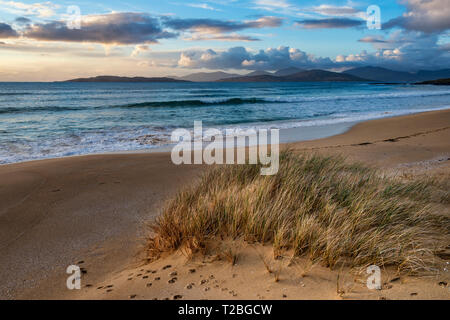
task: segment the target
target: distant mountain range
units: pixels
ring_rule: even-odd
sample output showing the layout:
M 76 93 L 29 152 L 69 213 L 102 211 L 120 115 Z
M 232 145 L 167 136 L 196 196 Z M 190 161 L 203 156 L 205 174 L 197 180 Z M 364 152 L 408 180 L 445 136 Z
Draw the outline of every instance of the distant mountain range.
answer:
M 335 81 L 340 82 L 344 81 L 365 82 L 401 83 L 403 82 L 414 83 L 446 78 L 450 78 L 450 69 L 444 69 L 431 71 L 427 70 L 422 70 L 414 73 L 399 71 L 378 67 L 367 66 L 365 67 L 354 68 L 340 73 L 316 69 L 314 70 L 305 70 L 293 67 L 282 69 L 275 72 L 259 71 L 254 71 L 244 75 L 222 72 L 224 71 L 212 72 L 203 72 L 190 74 L 182 77 L 130 77 L 108 76 L 100 76 L 88 78 L 81 78 L 69 80 L 66 82 L 322 82 L 327 81 L 331 82 Z
M 184 81 L 201 82 L 212 82 L 217 81 L 223 79 L 241 76 L 238 74 L 233 74 L 220 71 L 218 72 L 203 72 L 190 74 L 182 77 L 175 77 L 175 79 L 186 80 Z
M 273 73 L 274 76 L 283 77 L 283 76 L 287 76 L 298 73 L 306 70 L 302 69 L 300 69 L 295 67 L 291 67 L 289 68 L 285 68 L 277 71 Z
M 333 72 L 321 70 L 309 70 L 307 71 L 302 71 L 284 76 L 267 75 L 245 76 L 230 78 L 219 80 L 221 82 L 322 82 L 327 81 L 334 82 L 332 81 L 342 82 L 346 81 L 361 82 L 366 82 L 369 80 L 346 74 Z
M 421 85 L 450 85 L 450 78 L 446 78 L 442 79 L 434 80 L 419 82 L 414 84 Z
M 450 78 L 450 69 L 446 69 L 431 71 L 422 70 L 415 73 L 404 72 L 400 71 L 396 71 L 384 68 L 378 67 L 373 67 L 369 66 L 367 67 L 361 67 L 348 70 L 343 72 L 343 73 L 374 81 L 385 82 L 413 82 L 433 80 L 437 79 L 446 78 Z
M 79 78 L 66 81 L 64 82 L 187 82 L 187 81 L 165 77 L 130 77 L 110 76 L 95 76 L 97 77 L 85 78 Z

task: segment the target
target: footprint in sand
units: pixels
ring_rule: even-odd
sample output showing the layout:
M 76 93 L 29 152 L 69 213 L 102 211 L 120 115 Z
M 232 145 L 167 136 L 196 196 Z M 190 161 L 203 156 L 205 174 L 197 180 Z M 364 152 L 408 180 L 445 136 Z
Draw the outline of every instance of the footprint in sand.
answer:
M 177 295 L 173 296 L 173 298 L 174 300 L 178 300 L 182 299 L 182 295 Z
M 135 294 L 133 294 L 128 297 L 131 299 L 135 299 L 137 295 Z
M 167 282 L 170 284 L 172 284 L 176 282 L 177 280 L 177 278 L 175 277 L 171 279 Z
M 196 269 L 189 269 L 189 273 L 195 273 L 196 271 Z
M 152 283 L 147 283 L 146 285 L 147 287 L 151 287 L 152 285 Z
M 162 278 L 159 277 L 156 277 L 154 280 L 158 281 Z
M 162 270 L 165 270 L 172 267 L 171 265 L 167 265 L 163 267 Z
M 177 276 L 177 272 L 175 271 L 171 272 L 169 275 L 170 277 Z

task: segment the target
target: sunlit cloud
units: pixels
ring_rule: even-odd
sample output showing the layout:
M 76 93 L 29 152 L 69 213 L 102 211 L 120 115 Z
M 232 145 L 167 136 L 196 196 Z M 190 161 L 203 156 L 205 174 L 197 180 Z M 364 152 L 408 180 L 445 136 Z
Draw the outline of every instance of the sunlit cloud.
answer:
M 220 11 L 219 9 L 215 8 L 210 5 L 206 3 L 187 3 L 189 4 L 185 4 L 190 7 L 203 9 L 207 10 L 216 11 Z
M 56 9 L 60 8 L 60 6 L 49 1 L 40 3 L 34 3 L 30 4 L 14 1 L 6 1 L 0 0 L 0 9 L 19 15 L 26 15 L 37 16 L 43 18 L 48 18 L 53 16 L 56 14 L 55 11 Z

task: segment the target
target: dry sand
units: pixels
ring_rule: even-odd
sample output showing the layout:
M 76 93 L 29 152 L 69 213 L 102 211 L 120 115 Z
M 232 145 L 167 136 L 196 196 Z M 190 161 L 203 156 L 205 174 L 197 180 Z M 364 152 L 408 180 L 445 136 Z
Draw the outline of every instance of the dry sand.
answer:
M 298 259 L 290 263 L 290 259 L 274 260 L 270 247 L 238 242 L 222 242 L 223 248 L 232 248 L 238 257 L 236 266 L 227 261 L 214 261 L 213 257 L 197 257 L 190 261 L 180 252 L 150 264 L 142 263 L 142 247 L 146 221 L 152 221 L 157 214 L 164 200 L 173 195 L 185 185 L 194 181 L 206 167 L 200 166 L 173 166 L 168 153 L 97 155 L 38 161 L 0 166 L 0 298 L 67 299 L 284 299 L 450 299 L 449 272 L 442 269 L 439 275 L 428 277 L 397 277 L 393 270 L 382 270 L 383 290 L 367 290 L 365 275 L 356 276 L 347 270 L 331 270 L 318 265 L 311 266 L 306 259 Z M 450 175 L 450 110 L 446 110 L 359 123 L 346 133 L 328 138 L 291 144 L 294 149 L 343 154 L 352 159 L 385 169 L 388 173 L 437 174 Z M 83 268 L 82 289 L 70 291 L 66 287 L 66 266 L 76 264 Z M 268 273 L 265 263 L 274 273 Z

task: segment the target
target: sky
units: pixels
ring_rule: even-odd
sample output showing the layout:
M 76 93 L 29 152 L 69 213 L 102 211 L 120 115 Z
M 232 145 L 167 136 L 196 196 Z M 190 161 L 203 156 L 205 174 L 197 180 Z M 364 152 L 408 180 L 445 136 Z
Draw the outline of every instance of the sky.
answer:
M 367 0 L 323 1 L 295 0 L 172 0 L 44 1 L 18 1 L 0 0 L 0 81 L 51 81 L 100 75 L 137 76 L 180 76 L 195 72 L 223 71 L 243 74 L 256 70 L 272 71 L 290 67 L 339 71 L 361 66 L 378 66 L 404 71 L 428 70 L 450 68 L 450 0 Z

